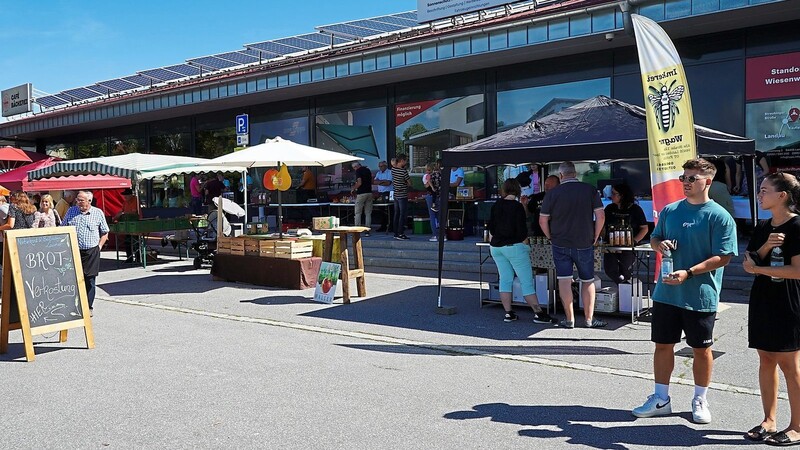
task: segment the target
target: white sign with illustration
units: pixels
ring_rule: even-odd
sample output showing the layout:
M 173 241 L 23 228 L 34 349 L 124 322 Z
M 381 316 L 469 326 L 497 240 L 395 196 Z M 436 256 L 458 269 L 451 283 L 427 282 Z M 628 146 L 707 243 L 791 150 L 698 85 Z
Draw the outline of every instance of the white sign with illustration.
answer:
M 322 261 L 319 274 L 317 278 L 317 283 L 314 296 L 314 300 L 318 302 L 329 304 L 333 303 L 341 270 L 341 264 Z

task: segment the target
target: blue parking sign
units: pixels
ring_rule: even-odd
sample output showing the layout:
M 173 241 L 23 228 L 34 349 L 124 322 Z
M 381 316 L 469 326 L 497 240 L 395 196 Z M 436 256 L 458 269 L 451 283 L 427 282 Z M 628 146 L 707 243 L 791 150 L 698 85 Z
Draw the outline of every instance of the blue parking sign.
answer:
M 236 122 L 235 120 L 236 128 L 236 134 L 248 134 L 249 124 L 248 115 L 246 114 L 236 116 Z

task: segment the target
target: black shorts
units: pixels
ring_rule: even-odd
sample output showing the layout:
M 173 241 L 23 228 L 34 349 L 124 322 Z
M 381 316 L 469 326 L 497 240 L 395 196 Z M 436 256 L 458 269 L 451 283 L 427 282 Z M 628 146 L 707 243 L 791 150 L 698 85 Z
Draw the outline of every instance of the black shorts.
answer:
M 716 318 L 716 312 L 700 312 L 688 310 L 671 305 L 658 302 L 653 302 L 651 337 L 652 341 L 659 344 L 675 344 L 681 341 L 681 332 L 685 332 L 687 344 L 693 348 L 709 348 L 713 343 L 713 330 Z

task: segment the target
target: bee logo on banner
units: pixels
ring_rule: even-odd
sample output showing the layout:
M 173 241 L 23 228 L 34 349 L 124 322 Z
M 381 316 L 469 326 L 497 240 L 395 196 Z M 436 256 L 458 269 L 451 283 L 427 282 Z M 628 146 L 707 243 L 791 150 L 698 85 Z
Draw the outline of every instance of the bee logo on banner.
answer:
M 682 97 L 685 89 L 683 85 L 679 85 L 673 88 L 673 87 L 679 80 L 673 80 L 668 88 L 666 84 L 661 84 L 660 89 L 656 89 L 651 84 L 648 88 L 651 93 L 647 96 L 655 112 L 655 114 L 661 126 L 662 131 L 667 132 L 674 126 L 676 117 L 680 112 L 678 104 Z

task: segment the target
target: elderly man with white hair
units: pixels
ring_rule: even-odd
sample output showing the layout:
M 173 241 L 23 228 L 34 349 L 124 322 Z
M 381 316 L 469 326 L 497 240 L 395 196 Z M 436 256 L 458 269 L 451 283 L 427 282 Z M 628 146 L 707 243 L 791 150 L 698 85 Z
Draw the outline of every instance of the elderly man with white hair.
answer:
M 93 315 L 93 305 L 96 288 L 96 278 L 99 274 L 100 262 L 100 250 L 108 238 L 109 228 L 103 211 L 91 205 L 93 194 L 89 191 L 79 191 L 76 197 L 76 206 L 70 207 L 62 220 L 62 226 L 75 226 L 77 233 L 77 240 L 83 268 L 90 315 Z

